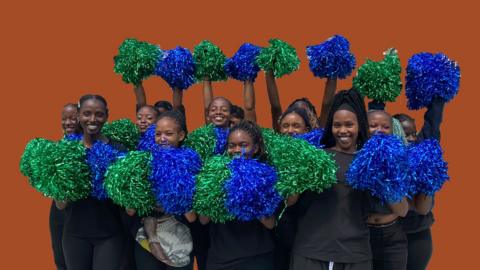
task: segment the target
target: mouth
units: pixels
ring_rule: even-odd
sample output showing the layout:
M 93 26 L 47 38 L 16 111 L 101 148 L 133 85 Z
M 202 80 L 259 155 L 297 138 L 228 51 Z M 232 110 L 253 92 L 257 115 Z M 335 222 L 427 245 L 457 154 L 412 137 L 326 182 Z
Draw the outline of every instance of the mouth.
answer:
M 339 135 L 338 140 L 341 144 L 346 144 L 350 142 L 351 142 L 351 137 L 347 136 L 340 136 Z
M 212 119 L 213 122 L 223 122 L 225 120 L 225 116 L 221 115 L 215 115 Z
M 95 124 L 87 124 L 86 127 L 88 131 L 97 131 L 99 129 L 99 125 Z

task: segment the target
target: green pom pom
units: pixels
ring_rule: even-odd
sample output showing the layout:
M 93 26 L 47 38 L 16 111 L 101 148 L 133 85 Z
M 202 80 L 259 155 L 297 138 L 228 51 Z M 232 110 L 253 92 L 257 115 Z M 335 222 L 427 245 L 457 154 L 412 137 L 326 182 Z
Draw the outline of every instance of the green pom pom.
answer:
M 124 82 L 137 85 L 141 83 L 141 81 L 153 74 L 158 61 L 161 57 L 162 53 L 159 47 L 150 43 L 136 40 L 137 39 L 126 39 L 119 48 L 119 54 L 114 57 L 114 70 L 117 74 L 121 74 Z
M 228 165 L 231 161 L 231 159 L 225 156 L 215 156 L 210 158 L 205 162 L 203 167 L 199 174 L 196 177 L 196 190 L 193 208 L 195 212 L 201 215 L 210 217 L 213 222 L 218 223 L 222 223 L 234 219 L 233 215 L 228 214 L 225 204 L 226 195 L 224 189 L 224 184 L 227 179 L 229 179 L 231 174 Z
M 149 214 L 153 209 L 155 205 L 155 199 L 151 188 L 151 184 L 149 180 L 151 154 L 147 152 L 133 151 L 128 153 L 126 157 L 118 160 L 108 168 L 105 178 L 104 183 L 108 196 L 117 204 L 123 207 L 128 208 L 135 209 L 139 215 L 143 216 Z
M 279 134 L 270 129 L 261 129 L 265 142 L 266 149 L 269 161 L 276 169 L 279 175 L 279 179 L 277 183 L 276 188 L 281 195 L 285 197 L 294 194 L 301 193 L 308 190 L 320 193 L 325 189 L 330 187 L 336 183 L 336 172 L 337 168 L 335 163 L 331 156 L 326 152 L 311 145 L 306 141 Z
M 139 140 L 140 136 L 139 131 L 135 124 L 131 120 L 127 119 L 120 119 L 110 123 L 106 123 L 102 129 L 102 134 L 112 140 L 120 143 L 124 145 L 129 150 L 135 150 Z
M 392 48 L 383 53 L 385 56 L 383 60 L 379 62 L 375 62 L 367 59 L 366 63 L 359 68 L 356 76 L 353 80 L 353 87 L 357 89 L 364 96 L 366 96 L 371 99 L 383 102 L 393 102 L 400 94 L 402 87 L 401 76 L 400 78 L 401 68 L 400 61 L 396 50 Z
M 224 65 L 227 59 L 221 49 L 209 41 L 205 40 L 200 43 L 194 48 L 193 56 L 195 63 L 195 77 L 197 81 L 203 81 L 207 76 L 210 81 L 223 81 L 227 80 L 227 76 L 224 69 Z
M 273 71 L 275 77 L 278 78 L 291 73 L 298 70 L 300 62 L 295 48 L 283 41 L 278 39 L 272 39 L 268 42 L 272 45 L 261 50 L 260 54 L 257 57 L 256 61 L 258 65 L 262 70 L 267 71 Z
M 85 161 L 85 149 L 81 142 L 62 140 L 57 143 L 47 142 L 38 139 L 29 143 L 21 163 L 21 169 L 26 175 L 30 174 L 30 182 L 34 188 L 48 197 L 63 201 L 74 201 L 88 197 L 91 190 L 91 181 L 89 168 Z
M 35 163 L 39 162 L 45 154 L 43 153 L 48 153 L 49 149 L 54 145 L 54 142 L 41 138 L 35 138 L 29 142 L 26 146 L 23 154 L 20 161 L 20 170 L 22 174 L 29 178 L 31 186 L 35 186 L 34 181 L 35 183 L 35 173 L 33 172 L 34 168 L 38 168 L 38 165 L 35 165 Z
M 210 157 L 214 154 L 216 142 L 216 136 L 215 136 L 213 124 L 209 124 L 202 127 L 196 129 L 190 133 L 188 135 L 184 143 L 184 145 L 195 150 L 199 154 L 203 161 Z

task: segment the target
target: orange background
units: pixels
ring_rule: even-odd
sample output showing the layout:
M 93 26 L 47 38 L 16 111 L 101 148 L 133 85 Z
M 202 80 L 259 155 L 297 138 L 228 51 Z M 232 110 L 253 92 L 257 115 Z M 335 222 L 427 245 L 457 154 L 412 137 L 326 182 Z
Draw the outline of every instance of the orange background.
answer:
M 0 65 L 3 85 L 3 106 L 2 150 L 3 193 L 0 197 L 4 209 L 1 223 L 0 264 L 2 269 L 53 269 L 48 227 L 48 213 L 50 201 L 33 190 L 19 171 L 18 164 L 25 145 L 32 137 L 61 138 L 60 111 L 64 103 L 77 101 L 80 95 L 87 93 L 99 93 L 107 98 L 111 112 L 111 120 L 123 117 L 134 118 L 134 98 L 132 87 L 123 83 L 119 75 L 114 74 L 112 59 L 124 38 L 132 37 L 160 44 L 163 49 L 170 49 L 178 45 L 191 49 L 203 39 L 209 39 L 223 49 L 230 57 L 244 41 L 266 46 L 269 38 L 277 37 L 287 41 L 297 49 L 302 62 L 298 72 L 278 80 L 283 107 L 295 98 L 307 95 L 319 109 L 324 82 L 311 74 L 305 54 L 305 46 L 319 43 L 334 34 L 342 34 L 350 40 L 358 65 L 363 63 L 367 57 L 377 60 L 381 59 L 383 50 L 393 46 L 397 48 L 404 68 L 409 57 L 414 53 L 422 51 L 443 52 L 460 63 L 462 74 L 460 93 L 455 100 L 447 105 L 442 128 L 442 142 L 450 168 L 451 181 L 437 196 L 435 208 L 436 222 L 433 228 L 434 252 L 429 269 L 457 269 L 473 265 L 477 258 L 479 241 L 476 197 L 479 186 L 475 165 L 478 169 L 478 106 L 478 85 L 473 81 L 478 52 L 478 8 L 469 1 L 394 1 L 356 1 L 348 4 L 343 1 L 237 1 L 205 1 L 186 4 L 179 1 L 17 1 L 2 2 L 0 21 L 2 32 Z M 202 124 L 201 84 L 189 88 L 184 97 L 190 130 Z M 256 84 L 259 124 L 270 127 L 270 115 L 265 90 L 264 75 L 260 74 Z M 171 92 L 166 83 L 155 76 L 144 83 L 150 103 L 162 99 L 170 99 Z M 232 80 L 225 83 L 214 83 L 215 94 L 226 96 L 238 104 L 241 100 L 241 83 Z M 399 101 L 386 107 L 391 113 L 407 112 L 403 93 Z M 410 112 L 421 127 L 423 111 Z M 339 83 L 340 89 L 349 87 L 352 82 L 350 78 Z

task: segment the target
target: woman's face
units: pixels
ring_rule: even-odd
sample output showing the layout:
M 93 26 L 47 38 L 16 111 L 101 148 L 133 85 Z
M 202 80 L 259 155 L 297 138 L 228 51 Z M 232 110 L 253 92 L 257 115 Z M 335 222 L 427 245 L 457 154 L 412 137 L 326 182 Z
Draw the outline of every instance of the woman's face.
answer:
M 258 149 L 254 144 L 252 137 L 246 132 L 242 130 L 237 129 L 229 134 L 228 141 L 227 149 L 227 153 L 231 156 L 237 156 L 235 157 L 242 156 L 248 158 L 252 157 L 257 153 Z
M 311 109 L 306 102 L 302 101 L 298 101 L 293 104 L 293 107 L 298 108 L 304 109 L 307 113 L 309 119 L 310 125 L 311 123 L 312 128 L 318 128 L 317 123 L 318 123 L 318 119 L 317 116 Z
M 335 148 L 344 152 L 351 153 L 356 152 L 356 147 L 358 135 L 359 128 L 358 121 L 356 116 L 353 112 L 346 110 L 339 110 L 334 113 L 332 127 L 332 132 L 336 143 Z
M 293 112 L 284 116 L 281 122 L 280 123 L 280 133 L 287 135 L 292 136 L 296 134 L 303 134 L 309 131 L 304 120 L 299 114 Z
M 155 136 L 155 140 L 156 144 L 163 146 L 174 147 L 179 147 L 181 142 L 185 139 L 186 134 L 185 133 L 174 119 L 168 117 L 164 117 L 157 121 L 156 125 Z
M 61 120 L 62 128 L 65 134 L 68 135 L 74 134 L 78 129 L 78 110 L 76 107 L 72 106 L 67 106 L 63 108 L 61 116 Z
M 227 127 L 229 126 L 230 114 L 230 105 L 226 99 L 222 98 L 215 98 L 211 103 L 209 108 L 208 115 L 209 121 L 215 125 L 217 127 Z
M 151 124 L 155 123 L 157 116 L 157 114 L 152 107 L 143 107 L 138 110 L 137 115 L 136 125 L 140 132 L 140 133 L 144 133 Z
M 390 116 L 383 112 L 372 112 L 368 114 L 369 133 L 372 135 L 375 133 L 390 134 L 392 134 L 393 131 L 392 126 L 392 120 Z
M 78 117 L 79 123 L 83 130 L 85 134 L 92 135 L 96 135 L 100 134 L 100 132 L 104 124 L 108 119 L 108 115 L 107 110 L 103 102 L 99 100 L 95 99 L 89 99 L 84 101 L 81 106 L 79 110 L 79 115 Z
M 416 126 L 414 121 L 406 120 L 401 122 L 401 125 L 403 129 L 406 136 L 407 141 L 410 143 L 415 143 L 417 140 L 417 133 Z

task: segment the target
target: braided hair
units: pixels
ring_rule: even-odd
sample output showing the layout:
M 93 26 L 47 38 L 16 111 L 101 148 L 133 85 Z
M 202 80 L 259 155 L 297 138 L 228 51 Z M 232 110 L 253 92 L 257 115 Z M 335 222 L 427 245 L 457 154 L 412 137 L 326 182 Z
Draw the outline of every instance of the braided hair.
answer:
M 240 130 L 246 132 L 252 139 L 254 147 L 256 146 L 257 147 L 257 151 L 253 158 L 256 158 L 261 161 L 265 161 L 267 160 L 266 149 L 263 136 L 260 128 L 254 122 L 247 120 L 242 120 L 236 125 L 231 128 L 230 127 L 229 135 L 228 139 L 230 139 L 230 135 L 235 131 Z
M 368 139 L 368 120 L 364 102 L 362 97 L 358 91 L 354 89 L 348 90 L 343 90 L 337 93 L 334 97 L 331 109 L 330 110 L 328 116 L 324 134 L 320 142 L 327 148 L 335 146 L 336 142 L 332 132 L 333 118 L 335 112 L 339 110 L 343 104 L 350 106 L 357 118 L 359 128 L 358 132 L 357 143 L 357 150 L 360 150 Z
M 159 115 L 156 122 L 157 122 L 164 118 L 168 118 L 172 120 L 178 125 L 179 129 L 185 133 L 185 138 L 187 137 L 188 131 L 184 114 L 177 110 L 173 109 L 174 110 L 166 111 L 164 112 Z M 181 146 L 183 143 L 183 139 L 180 143 Z

